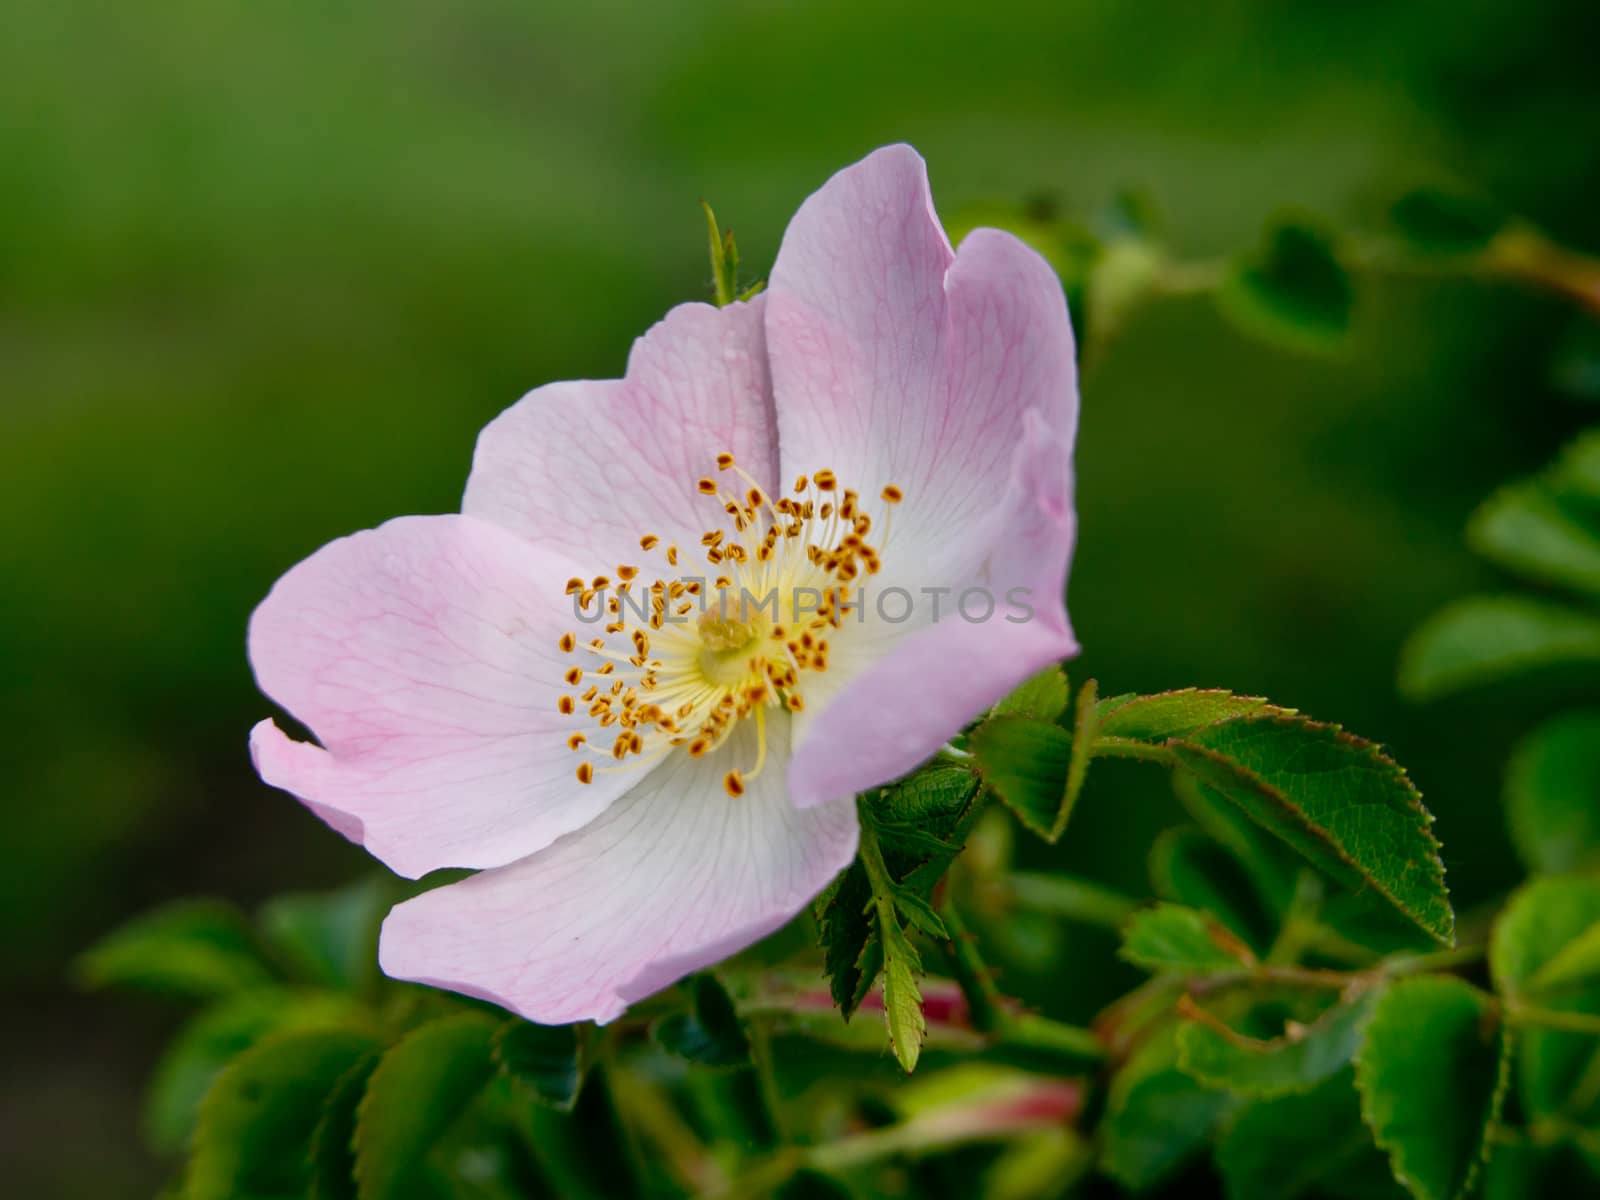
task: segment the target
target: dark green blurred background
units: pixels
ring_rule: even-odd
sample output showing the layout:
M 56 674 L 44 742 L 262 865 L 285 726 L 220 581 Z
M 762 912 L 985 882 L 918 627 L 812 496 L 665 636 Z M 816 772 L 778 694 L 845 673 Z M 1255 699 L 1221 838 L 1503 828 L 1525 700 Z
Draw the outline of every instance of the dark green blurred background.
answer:
M 620 373 L 631 339 L 673 303 L 707 294 L 701 196 L 738 232 L 747 267 L 765 272 L 790 213 L 828 174 L 882 142 L 907 139 L 927 156 L 941 209 L 1053 192 L 1070 213 L 1094 213 L 1124 184 L 1150 191 L 1184 254 L 1213 255 L 1253 244 L 1266 217 L 1287 204 L 1370 227 L 1399 191 L 1439 170 L 1478 185 L 1574 246 L 1600 248 L 1600 82 L 1595 4 L 1071 0 L 1032 4 L 751 2 L 539 4 L 509 0 L 277 1 L 10 0 L 0 11 L 0 693 L 10 817 L 0 899 L 5 945 L 0 1149 L 11 1194 L 42 1198 L 147 1196 L 161 1173 L 138 1143 L 137 1096 L 169 1014 L 74 992 L 65 971 L 73 951 L 127 914 L 181 893 L 214 892 L 243 900 L 352 877 L 366 860 L 250 771 L 245 734 L 269 706 L 255 693 L 242 651 L 246 615 L 281 571 L 331 537 L 402 514 L 455 508 L 478 427 L 538 382 Z M 1457 536 L 1469 507 L 1496 482 L 1539 465 L 1584 416 L 1546 389 L 1543 366 L 1565 315 L 1559 303 L 1481 284 L 1362 280 L 1354 343 L 1342 360 L 1297 359 L 1241 338 L 1202 297 L 1143 309 L 1085 380 L 1079 480 L 1082 535 L 1070 600 L 1090 671 L 1115 691 L 1204 683 L 1262 693 L 1390 744 L 1435 809 L 1457 899 L 1470 907 L 1514 878 L 1499 813 L 1499 762 L 1529 712 L 1490 696 L 1419 711 L 1395 700 L 1393 666 L 1403 634 L 1440 603 L 1486 581 Z M 1058 863 L 1142 892 L 1144 846 L 1174 812 L 1157 779 L 1109 768 L 1096 776 Z M 1080 968 L 1064 967 L 1043 1002 L 1072 1013 L 1102 998 Z

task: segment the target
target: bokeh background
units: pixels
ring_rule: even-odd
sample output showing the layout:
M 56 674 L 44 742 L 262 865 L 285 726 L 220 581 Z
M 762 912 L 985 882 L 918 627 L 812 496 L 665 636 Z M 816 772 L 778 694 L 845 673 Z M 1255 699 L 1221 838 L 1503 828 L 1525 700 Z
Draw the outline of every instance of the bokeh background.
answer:
M 1052 0 L 1048 3 L 449 0 L 112 3 L 108 0 L 10 0 L 0 12 L 0 648 L 8 849 L 1 875 L 0 1151 L 11 1195 L 109 1199 L 150 1195 L 163 1173 L 138 1140 L 138 1094 L 173 1014 L 75 990 L 67 969 L 74 951 L 127 915 L 172 896 L 211 892 L 243 901 L 353 878 L 366 860 L 250 771 L 245 734 L 266 712 L 242 653 L 246 616 L 279 573 L 329 538 L 402 514 L 455 508 L 478 427 L 538 382 L 619 374 L 631 340 L 673 303 L 708 294 L 701 196 L 736 230 L 747 267 L 764 273 L 791 211 L 834 170 L 887 140 L 911 140 L 927 157 L 942 210 L 1049 194 L 1067 213 L 1096 213 L 1124 186 L 1142 187 L 1164 211 L 1173 246 L 1199 258 L 1252 245 L 1267 217 L 1288 205 L 1370 228 L 1401 189 L 1440 173 L 1472 183 L 1573 246 L 1599 249 L 1600 10 L 1586 0 L 1514 3 Z M 1462 280 L 1360 278 L 1355 331 L 1344 356 L 1300 358 L 1243 338 L 1203 299 L 1161 301 L 1137 311 L 1086 377 L 1079 461 L 1081 540 L 1069 601 L 1087 654 L 1072 673 L 1120 691 L 1204 683 L 1264 694 L 1387 743 L 1427 794 L 1461 905 L 1492 897 L 1516 876 L 1499 812 L 1499 766 L 1527 706 L 1500 694 L 1418 709 L 1395 698 L 1395 656 L 1406 632 L 1444 600 L 1495 581 L 1460 545 L 1465 514 L 1497 481 L 1540 465 L 1585 415 L 1548 388 L 1544 366 L 1567 313 L 1558 300 Z M 1144 848 L 1174 812 L 1157 779 L 1098 767 L 1067 843 L 1036 858 L 1144 893 Z M 1054 976 L 1020 978 L 1036 1003 L 1081 1017 L 1114 985 L 1064 963 Z

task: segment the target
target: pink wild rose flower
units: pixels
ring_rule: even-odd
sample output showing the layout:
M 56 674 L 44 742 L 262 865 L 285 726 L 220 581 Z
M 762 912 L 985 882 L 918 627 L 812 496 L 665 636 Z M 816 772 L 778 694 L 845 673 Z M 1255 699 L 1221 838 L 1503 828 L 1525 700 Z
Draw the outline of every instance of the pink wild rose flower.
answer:
M 1077 415 L 1073 338 L 1062 290 L 1049 265 L 1009 233 L 980 228 L 953 251 L 933 209 L 923 161 L 907 146 L 887 146 L 834 176 L 792 218 L 764 295 L 725 307 L 681 304 L 634 345 L 623 380 L 562 382 L 537 388 L 482 431 L 460 514 L 405 517 L 326 545 L 281 578 L 250 621 L 249 655 L 262 690 L 312 731 L 320 745 L 293 740 L 267 719 L 251 733 L 258 773 L 407 878 L 450 867 L 480 872 L 396 906 L 384 923 L 379 958 L 387 974 L 486 998 L 537 1022 L 611 1021 L 632 1002 L 749 945 L 787 922 L 853 859 L 859 835 L 854 795 L 904 775 L 1027 676 L 1077 651 L 1063 599 L 1075 528 L 1071 460 Z

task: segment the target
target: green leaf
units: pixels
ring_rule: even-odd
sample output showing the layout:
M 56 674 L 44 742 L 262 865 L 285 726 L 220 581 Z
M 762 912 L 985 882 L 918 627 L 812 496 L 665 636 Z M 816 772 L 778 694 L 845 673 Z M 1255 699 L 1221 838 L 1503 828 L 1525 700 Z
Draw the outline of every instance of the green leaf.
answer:
M 1527 984 L 1529 994 L 1542 995 L 1561 992 L 1600 979 L 1600 921 L 1596 921 L 1566 945 L 1540 969 Z
M 1173 904 L 1162 903 L 1134 914 L 1125 927 L 1120 957 L 1152 972 L 1168 971 L 1189 974 L 1205 974 L 1237 971 L 1254 963 L 1254 955 L 1244 943 L 1208 914 Z
M 985 721 L 971 736 L 969 745 L 985 783 L 1030 831 L 1052 843 L 1058 840 L 1066 822 L 1065 789 L 1073 742 L 1071 735 L 1053 723 L 1022 716 L 998 716 Z
M 820 941 L 824 954 L 824 971 L 828 979 L 832 998 L 846 1021 L 851 1017 L 875 981 L 881 960 L 864 971 L 866 950 L 875 942 L 875 932 L 870 912 L 871 890 L 864 870 L 858 860 L 822 892 L 815 905 Z
M 1309 1024 L 1290 1023 L 1282 1037 L 1262 1041 L 1236 1032 L 1191 1002 L 1183 1007 L 1187 1019 L 1176 1034 L 1179 1067 L 1203 1084 L 1258 1098 L 1272 1098 L 1306 1092 L 1348 1066 L 1357 1050 L 1377 993 L 1370 989 L 1347 1002 L 1336 1005 Z
M 1370 889 L 1439 943 L 1453 944 L 1454 923 L 1437 842 L 1429 831 L 1432 819 L 1404 770 L 1373 745 L 1332 726 L 1284 714 L 1250 716 L 1209 726 L 1170 743 L 1179 762 L 1328 875 L 1353 890 Z
M 1009 716 L 1026 716 L 1049 722 L 1055 721 L 1066 711 L 1070 698 L 1068 680 L 1062 668 L 1052 665 L 1026 680 L 992 708 L 990 717 Z
M 1316 915 L 1316 923 L 1336 940 L 1385 956 L 1395 953 L 1434 949 L 1434 939 L 1373 891 L 1341 892 L 1326 895 Z
M 880 910 L 880 927 L 884 959 L 883 991 L 886 1023 L 892 1049 L 902 1069 L 909 1073 L 915 1070 L 926 1033 L 926 1024 L 917 977 L 924 971 L 919 954 L 892 915 L 885 916 Z
M 1393 1196 L 1403 1199 L 1406 1193 L 1393 1181 L 1387 1160 L 1362 1122 L 1352 1071 L 1345 1069 L 1328 1077 L 1307 1092 L 1254 1101 L 1237 1115 L 1218 1143 L 1216 1158 L 1229 1200 L 1292 1200 L 1308 1194 L 1323 1196 L 1360 1196 L 1367 1200 Z
M 204 1100 L 196 1130 L 185 1200 L 303 1200 L 312 1181 L 309 1153 L 324 1101 L 347 1072 L 378 1048 L 376 1040 L 366 1033 L 344 1030 L 324 1030 L 269 1037 L 243 1053 L 223 1071 Z
M 1064 798 L 1052 829 L 1058 841 L 1069 820 L 1085 781 L 1098 728 L 1097 682 L 1091 678 L 1078 693 L 1070 760 L 1067 772 Z
M 951 936 L 942 919 L 927 900 L 918 895 L 903 888 L 897 888 L 893 894 L 894 906 L 909 924 L 934 939 L 947 940 Z
M 494 1039 L 493 1057 L 500 1070 L 519 1084 L 539 1102 L 561 1111 L 572 1111 L 582 1082 L 582 1067 L 577 1032 L 574 1026 L 545 1026 L 517 1019 L 501 1027 Z
M 941 764 L 925 768 L 900 783 L 860 799 L 863 829 L 870 827 L 874 842 L 879 846 L 892 888 L 891 901 L 899 903 L 909 896 L 926 900 L 964 844 L 968 831 L 980 811 L 981 778 L 966 767 Z M 847 1020 L 852 1015 L 876 980 L 884 960 L 872 904 L 873 892 L 860 858 L 825 890 L 815 904 L 831 995 Z
M 1549 877 L 1534 880 L 1517 891 L 1502 911 L 1492 930 L 1489 961 L 1496 988 L 1509 997 L 1520 999 L 1577 982 L 1600 968 L 1600 880 L 1582 877 Z
M 1457 691 L 1572 662 L 1600 666 L 1600 617 L 1568 607 L 1518 595 L 1469 597 L 1438 611 L 1410 636 L 1402 652 L 1399 676 L 1400 690 L 1413 700 L 1428 700 Z
M 103 938 L 76 961 L 79 979 L 92 987 L 127 987 L 187 998 L 211 999 L 274 982 L 274 977 L 242 915 L 232 905 L 212 900 L 177 901 L 137 917 Z
M 1390 212 L 1394 224 L 1414 250 L 1431 255 L 1459 255 L 1476 253 L 1484 249 L 1507 223 L 1506 213 L 1491 202 L 1481 197 L 1435 188 L 1420 188 L 1401 197 Z
M 275 898 L 262 907 L 258 922 L 268 943 L 285 959 L 299 977 L 316 984 L 356 992 L 365 991 L 376 978 L 378 931 L 390 901 L 381 882 L 374 877 L 356 884 L 325 894 L 292 894 Z
M 1590 431 L 1566 448 L 1559 460 L 1538 477 L 1505 486 L 1480 505 L 1467 526 L 1467 540 L 1474 550 L 1508 569 L 1539 581 L 1600 595 L 1600 431 Z
M 358 1200 L 355 1178 L 355 1162 L 353 1145 L 359 1108 L 372 1073 L 381 1059 L 381 1053 L 374 1050 L 347 1070 L 337 1081 L 324 1102 L 311 1139 L 309 1200 Z
M 669 1015 L 657 1022 L 652 1031 L 657 1042 L 670 1052 L 702 1065 L 720 1067 L 747 1065 L 750 1061 L 750 1046 L 736 1013 L 734 1004 L 721 984 L 709 973 L 701 973 L 692 979 L 692 1012 Z
M 1140 741 L 1159 742 L 1189 733 L 1213 723 L 1265 710 L 1288 713 L 1294 710 L 1276 708 L 1263 698 L 1236 695 L 1226 690 L 1187 688 L 1149 695 L 1118 696 L 1099 702 L 1097 709 L 1097 736 L 1127 738 Z
M 1233 264 L 1217 295 L 1221 310 L 1245 332 L 1291 349 L 1324 352 L 1341 344 L 1350 329 L 1355 296 L 1351 280 L 1335 254 L 1331 237 L 1309 225 L 1292 221 L 1279 223 L 1269 230 L 1262 250 Z
M 1417 1200 L 1451 1200 L 1468 1194 L 1487 1151 L 1487 1131 L 1499 1118 L 1509 1080 L 1510 1040 L 1499 1020 L 1494 1000 L 1460 979 L 1447 976 L 1418 976 L 1393 983 L 1377 1002 L 1355 1068 L 1363 1116 L 1380 1146 L 1388 1153 L 1395 1175 Z
M 903 1070 L 912 1073 L 919 1058 L 926 1025 L 917 977 L 923 970 L 919 954 L 902 929 L 894 899 L 897 884 L 891 876 L 869 814 L 862 805 L 863 826 L 858 860 L 865 871 L 870 887 L 871 905 L 882 968 L 885 1018 L 892 1049 Z
M 424 1176 L 427 1153 L 489 1081 L 495 1070 L 492 1054 L 497 1022 L 484 1013 L 468 1012 L 435 1020 L 416 1029 L 386 1053 L 371 1076 L 358 1112 L 355 1136 L 356 1176 L 360 1200 L 405 1200 L 415 1195 L 413 1180 Z
M 1517 890 L 1500 914 L 1490 934 L 1489 965 L 1496 988 L 1513 1002 L 1537 998 L 1540 1007 L 1561 1011 L 1600 1013 L 1600 985 L 1572 987 L 1581 977 L 1584 962 L 1592 962 L 1593 932 L 1600 919 L 1600 878 L 1550 876 L 1536 879 Z M 1586 1080 L 1598 1048 L 1595 1039 L 1587 1034 L 1525 1027 L 1519 1033 L 1518 1069 L 1520 1102 L 1534 1114 L 1581 1120 L 1600 1112 L 1600 1099 Z M 1552 973 L 1562 986 L 1543 994 Z
M 184 1147 L 193 1132 L 203 1098 L 227 1063 L 269 1034 L 316 1028 L 351 1027 L 360 1012 L 348 998 L 322 993 L 302 993 L 279 987 L 265 987 L 224 998 L 186 1023 L 165 1049 L 151 1078 L 144 1109 L 144 1122 L 148 1141 L 159 1153 L 170 1154 Z
M 870 811 L 876 828 L 907 827 L 914 828 L 934 838 L 952 858 L 959 851 L 979 785 L 977 777 L 964 766 L 938 764 L 922 769 L 903 781 L 874 793 L 869 798 Z
M 1246 870 L 1263 905 L 1275 917 L 1288 907 L 1295 894 L 1299 862 L 1294 856 L 1285 854 L 1279 842 L 1241 809 L 1218 792 L 1202 783 L 1186 770 L 1180 769 L 1172 771 L 1173 792 L 1188 814 L 1208 835 L 1225 848 Z
M 701 204 L 707 221 L 710 259 L 712 269 L 714 303 L 719 307 L 733 303 L 739 295 L 737 285 L 738 254 L 732 233 L 720 230 L 717 220 L 709 203 L 702 199 Z
M 1531 871 L 1557 874 L 1600 863 L 1600 765 L 1600 709 L 1559 715 L 1539 727 L 1515 747 L 1507 769 L 1506 792 L 1510 829 L 1521 856 Z
M 1227 1093 L 1206 1088 L 1177 1068 L 1173 1026 L 1156 1029 L 1112 1078 L 1100 1127 L 1101 1166 L 1106 1173 L 1129 1189 L 1143 1192 L 1169 1177 L 1205 1146 L 1217 1128 L 1239 1107 L 1239 1100 Z
M 1158 898 L 1209 912 L 1257 951 L 1265 951 L 1273 935 L 1274 921 L 1246 867 L 1228 849 L 1210 835 L 1195 827 L 1173 827 L 1162 832 L 1152 844 L 1148 860 L 1151 884 Z

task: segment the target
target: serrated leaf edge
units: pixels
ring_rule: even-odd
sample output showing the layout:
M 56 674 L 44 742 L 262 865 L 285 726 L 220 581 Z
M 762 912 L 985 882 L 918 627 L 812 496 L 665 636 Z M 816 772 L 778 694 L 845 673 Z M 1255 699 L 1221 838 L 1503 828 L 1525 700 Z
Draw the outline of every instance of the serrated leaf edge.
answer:
M 1257 713 L 1215 724 L 1267 724 L 1291 725 L 1333 734 L 1336 740 L 1360 751 L 1382 768 L 1391 771 L 1402 786 L 1408 810 L 1421 819 L 1419 830 L 1429 851 L 1430 875 L 1438 884 L 1439 893 L 1451 915 L 1450 929 L 1442 933 L 1428 927 L 1398 901 L 1389 889 L 1371 877 L 1325 829 L 1309 821 L 1281 791 L 1221 753 L 1188 742 L 1185 738 L 1171 738 L 1167 743 L 1182 760 L 1186 753 L 1210 763 L 1225 765 L 1250 779 L 1264 797 L 1287 814 L 1297 826 L 1326 847 L 1340 860 L 1357 872 L 1363 881 L 1415 925 L 1446 948 L 1455 945 L 1454 917 L 1441 854 L 1442 846 L 1432 832 L 1433 817 L 1405 768 L 1386 754 L 1378 744 L 1346 732 L 1341 725 L 1317 721 L 1301 716 Z M 1220 792 L 1216 785 L 1202 776 L 1202 781 Z
M 1362 1045 L 1354 1057 L 1355 1083 L 1363 1122 L 1372 1134 L 1374 1141 L 1390 1160 L 1391 1169 L 1397 1181 L 1418 1200 L 1464 1200 L 1471 1195 L 1479 1173 L 1493 1151 L 1489 1132 L 1499 1120 L 1510 1085 L 1514 1045 L 1513 1035 L 1493 997 L 1486 997 L 1498 1021 L 1499 1046 L 1495 1084 L 1479 1141 L 1460 1186 L 1451 1196 L 1443 1197 L 1421 1192 L 1411 1183 L 1403 1144 L 1387 1140 L 1377 1127 L 1375 1115 L 1371 1111 L 1371 1087 L 1365 1031 Z M 1397 989 L 1426 980 L 1435 981 L 1454 978 L 1446 976 L 1421 976 L 1395 984 Z M 1369 1032 L 1379 1010 L 1376 1005 L 1366 1027 Z M 1452 980 L 1478 994 L 1478 989 L 1460 980 Z

